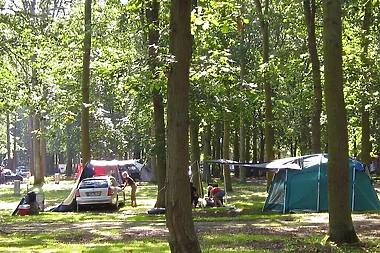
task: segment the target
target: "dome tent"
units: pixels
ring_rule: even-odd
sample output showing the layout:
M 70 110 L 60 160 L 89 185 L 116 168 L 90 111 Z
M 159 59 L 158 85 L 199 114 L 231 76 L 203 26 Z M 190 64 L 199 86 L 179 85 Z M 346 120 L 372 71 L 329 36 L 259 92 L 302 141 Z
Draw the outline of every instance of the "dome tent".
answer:
M 265 165 L 265 167 L 272 170 L 276 168 L 278 169 L 273 178 L 263 209 L 264 212 L 269 210 L 286 213 L 288 212 L 307 211 L 311 212 L 328 211 L 327 169 L 328 158 L 328 154 L 316 154 L 312 155 L 280 159 Z M 349 157 L 349 169 L 350 205 L 352 211 L 359 211 L 380 210 L 380 202 L 372 184 L 371 179 L 360 162 Z

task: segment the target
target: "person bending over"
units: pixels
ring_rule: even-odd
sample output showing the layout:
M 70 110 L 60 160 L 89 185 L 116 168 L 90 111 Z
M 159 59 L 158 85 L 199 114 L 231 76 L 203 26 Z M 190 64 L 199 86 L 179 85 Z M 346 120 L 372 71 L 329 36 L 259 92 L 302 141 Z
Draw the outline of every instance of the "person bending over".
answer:
M 221 188 L 217 186 L 215 187 L 210 188 L 210 196 L 213 200 L 215 204 L 215 206 L 223 206 L 222 200 L 223 202 L 223 198 L 225 195 L 225 191 Z
M 128 186 L 132 187 L 131 188 L 131 205 L 132 207 L 136 207 L 137 206 L 136 201 L 136 196 L 137 186 L 135 182 L 131 176 L 129 175 L 127 171 L 125 171 L 122 173 L 122 177 L 123 177 L 125 181 L 125 185 L 124 185 L 123 189 Z

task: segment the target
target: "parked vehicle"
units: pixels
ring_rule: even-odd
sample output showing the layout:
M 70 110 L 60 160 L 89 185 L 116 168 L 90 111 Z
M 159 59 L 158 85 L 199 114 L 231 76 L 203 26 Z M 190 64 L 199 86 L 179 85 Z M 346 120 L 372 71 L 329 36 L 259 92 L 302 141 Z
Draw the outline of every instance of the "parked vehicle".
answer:
M 31 174 L 30 170 L 24 167 L 24 166 L 20 166 L 16 168 L 16 174 L 21 176 L 23 177 L 27 177 L 31 176 Z
M 125 205 L 125 193 L 123 189 L 123 185 L 119 185 L 115 178 L 112 176 L 100 176 L 98 177 L 94 177 L 83 179 L 78 186 L 76 191 L 75 200 L 76 198 L 77 211 L 80 211 L 84 206 L 97 205 L 107 205 L 112 206 L 116 211 L 120 205 Z
M 4 169 L 3 174 L 4 172 L 5 183 L 12 182 L 15 180 L 23 181 L 23 177 L 14 173 L 9 169 Z

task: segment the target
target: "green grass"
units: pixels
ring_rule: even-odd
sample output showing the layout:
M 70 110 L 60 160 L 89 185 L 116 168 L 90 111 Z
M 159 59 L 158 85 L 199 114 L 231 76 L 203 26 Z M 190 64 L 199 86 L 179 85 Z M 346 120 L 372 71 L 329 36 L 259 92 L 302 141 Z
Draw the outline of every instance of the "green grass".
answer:
M 13 194 L 13 188 L 9 186 L 0 189 L 0 222 L 4 226 L 0 226 L 0 252 L 121 252 L 170 252 L 168 243 L 165 231 L 165 215 L 149 215 L 146 211 L 152 208 L 155 202 L 157 186 L 145 183 L 139 185 L 137 195 L 138 207 L 134 208 L 128 206 L 129 202 L 117 212 L 109 210 L 90 210 L 78 213 L 70 212 L 63 213 L 53 212 L 42 212 L 38 215 L 32 216 L 11 216 L 12 211 L 23 196 Z M 309 214 L 305 213 L 289 214 L 283 214 L 261 211 L 266 196 L 265 185 L 261 185 L 234 183 L 234 191 L 227 193 L 228 197 L 227 206 L 235 206 L 234 211 L 226 208 L 199 208 L 193 209 L 193 217 L 198 230 L 199 241 L 203 252 L 312 252 L 334 252 L 339 253 L 380 252 L 380 239 L 373 227 L 360 232 L 361 245 L 351 246 L 322 245 L 321 242 L 326 235 L 326 231 L 314 231 L 313 226 L 319 225 L 317 219 L 315 224 L 307 220 L 313 217 L 326 220 L 326 214 Z M 64 200 L 71 190 L 72 181 L 63 181 L 58 185 L 64 189 L 43 189 L 46 203 L 51 206 Z M 378 211 L 364 214 L 374 219 L 380 219 Z M 309 226 L 312 232 L 302 231 L 302 226 Z M 23 185 L 22 194 L 26 193 L 25 185 Z M 149 234 L 158 230 L 154 235 Z M 46 185 L 52 186 L 53 182 Z

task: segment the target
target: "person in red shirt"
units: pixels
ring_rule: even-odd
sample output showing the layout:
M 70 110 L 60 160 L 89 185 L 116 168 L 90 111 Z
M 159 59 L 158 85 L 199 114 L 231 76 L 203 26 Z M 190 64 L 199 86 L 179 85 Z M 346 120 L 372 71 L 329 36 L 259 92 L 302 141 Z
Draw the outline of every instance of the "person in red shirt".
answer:
M 221 188 L 217 186 L 214 187 L 210 188 L 209 187 L 210 195 L 209 197 L 212 198 L 215 204 L 215 206 L 223 206 L 222 200 L 225 195 L 225 191 Z

